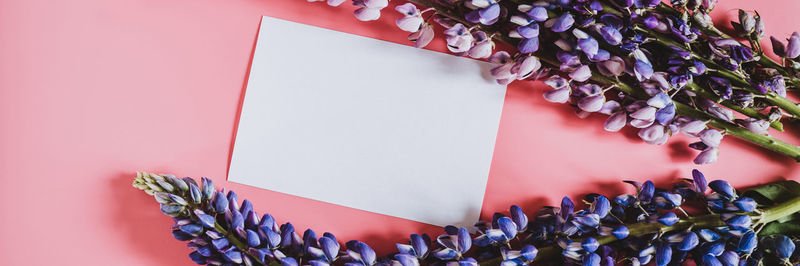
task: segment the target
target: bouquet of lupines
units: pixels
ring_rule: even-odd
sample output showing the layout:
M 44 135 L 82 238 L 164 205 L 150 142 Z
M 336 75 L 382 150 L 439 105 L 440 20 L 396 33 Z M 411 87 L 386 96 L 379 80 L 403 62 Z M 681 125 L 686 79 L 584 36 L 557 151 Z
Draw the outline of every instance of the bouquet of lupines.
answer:
M 479 222 L 474 226 L 478 233 L 472 234 L 466 228 L 444 227 L 444 233 L 433 239 L 427 235 L 412 234 L 407 243 L 398 243 L 396 253 L 381 258 L 365 243 L 358 241 L 340 243 L 334 235 L 326 232 L 320 237 L 310 228 L 301 234 L 288 222 L 281 225 L 269 214 L 260 216 L 248 200 L 239 201 L 234 191 L 217 190 L 211 180 L 203 177 L 199 185 L 193 178 L 139 173 L 132 185 L 155 197 L 163 213 L 174 218 L 173 235 L 194 250 L 189 256 L 195 263 L 211 265 L 273 265 L 294 266 L 301 265 L 324 266 L 335 264 L 354 266 L 395 265 L 401 266 L 434 265 L 525 265 L 529 264 L 602 265 L 644 265 L 652 262 L 660 266 L 688 261 L 704 265 L 800 265 L 800 184 L 793 181 L 782 181 L 765 185 L 740 193 L 723 180 L 707 182 L 703 174 L 694 170 L 691 179 L 685 179 L 666 189 L 656 188 L 653 182 L 624 181 L 632 185 L 635 192 L 610 198 L 599 194 L 587 194 L 578 204 L 565 196 L 559 206 L 545 207 L 534 213 L 525 213 L 519 206 L 512 206 L 508 214 L 496 213 L 491 221 Z
M 433 21 L 443 26 L 448 49 L 455 54 L 488 60 L 498 65 L 490 72 L 502 85 L 517 80 L 542 80 L 553 89 L 543 94 L 548 101 L 569 104 L 576 107 L 579 116 L 584 117 L 592 113 L 610 115 L 604 125 L 607 131 L 618 131 L 627 125 L 639 129 L 638 135 L 649 144 L 662 144 L 678 132 L 700 139 L 688 146 L 700 151 L 694 162 L 698 164 L 712 163 L 718 159 L 720 141 L 724 135 L 732 135 L 800 161 L 800 148 L 768 135 L 769 128 L 783 131 L 782 121 L 800 119 L 800 106 L 785 97 L 788 90 L 800 88 L 800 33 L 796 32 L 786 41 L 771 37 L 772 51 L 781 58 L 779 63 L 766 56 L 761 42 L 765 35 L 765 26 L 758 13 L 739 10 L 739 22 L 733 22 L 734 36 L 726 34 L 716 28 L 709 15 L 718 0 L 672 0 L 670 5 L 657 0 L 407 0 L 395 9 L 403 15 L 396 22 L 400 29 L 410 33 L 409 38 L 416 47 L 425 47 L 434 37 Z M 378 20 L 382 8 L 388 7 L 388 0 L 354 0 L 356 18 L 363 21 Z M 496 40 L 516 47 L 512 53 L 494 50 Z M 344 0 L 327 0 L 328 5 L 340 5 Z

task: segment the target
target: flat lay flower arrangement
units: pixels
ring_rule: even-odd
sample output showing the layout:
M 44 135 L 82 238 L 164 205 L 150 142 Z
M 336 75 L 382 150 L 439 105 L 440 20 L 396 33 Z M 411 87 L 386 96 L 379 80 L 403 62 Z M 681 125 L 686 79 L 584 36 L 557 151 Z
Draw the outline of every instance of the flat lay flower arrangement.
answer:
M 447 47 L 453 54 L 492 61 L 491 76 L 501 85 L 520 80 L 541 80 L 550 87 L 543 95 L 547 101 L 572 105 L 580 118 L 596 113 L 607 115 L 603 128 L 614 133 L 628 126 L 638 129 L 638 136 L 648 144 L 662 145 L 679 132 L 696 139 L 689 147 L 698 151 L 694 164 L 708 164 L 717 161 L 723 136 L 730 135 L 800 161 L 800 148 L 769 134 L 800 118 L 800 107 L 786 96 L 800 87 L 800 32 L 787 37 L 770 37 L 771 51 L 780 58 L 776 61 L 765 54 L 765 26 L 758 12 L 741 10 L 730 34 L 718 29 L 709 16 L 717 0 L 672 0 L 668 5 L 659 0 L 553 0 L 531 1 L 509 0 L 408 0 L 394 8 L 402 16 L 395 22 L 416 48 L 426 47 L 436 36 L 434 23 L 443 26 Z M 342 242 L 329 232 L 319 235 L 310 228 L 302 231 L 267 214 L 259 216 L 251 202 L 239 199 L 234 191 L 218 190 L 209 179 L 180 178 L 170 175 L 139 173 L 132 185 L 155 197 L 163 213 L 174 218 L 173 236 L 193 249 L 189 256 L 197 264 L 220 265 L 405 265 L 617 265 L 677 265 L 689 261 L 702 265 L 800 265 L 800 184 L 794 181 L 781 181 L 739 191 L 723 180 L 709 181 L 696 169 L 691 176 L 665 188 L 650 182 L 625 181 L 633 193 L 614 196 L 592 193 L 579 200 L 563 197 L 560 206 L 546 206 L 535 212 L 524 212 L 518 205 L 470 228 L 446 227 L 440 236 L 411 234 L 407 242 L 397 244 L 397 252 L 380 258 L 367 243 L 355 240 Z M 356 18 L 363 21 L 378 20 L 389 0 L 353 0 Z M 327 5 L 339 6 L 344 0 L 327 0 Z M 504 43 L 508 49 L 497 49 L 497 43 Z
M 690 260 L 703 265 L 800 265 L 800 216 L 800 183 L 793 181 L 779 181 L 741 192 L 722 180 L 707 181 L 703 174 L 694 169 L 691 179 L 681 180 L 671 187 L 659 188 L 651 181 L 640 182 L 628 181 L 634 193 L 610 197 L 593 193 L 576 202 L 565 196 L 559 206 L 545 207 L 533 213 L 527 213 L 517 206 L 512 206 L 507 214 L 496 212 L 491 221 L 483 221 L 475 224 L 476 233 L 471 234 L 467 228 L 445 227 L 443 234 L 433 238 L 427 235 L 411 234 L 407 243 L 397 243 L 397 253 L 379 258 L 368 244 L 356 240 L 341 242 L 331 233 L 326 232 L 320 236 L 310 228 L 302 231 L 288 222 L 281 224 L 270 214 L 259 216 L 252 203 L 245 199 L 240 203 L 237 194 L 232 191 L 218 190 L 210 179 L 202 178 L 200 182 L 188 177 L 139 173 L 132 185 L 153 196 L 160 205 L 161 212 L 174 218 L 173 235 L 193 250 L 189 256 L 194 262 L 204 265 L 305 265 L 322 266 L 340 263 L 351 266 L 394 265 L 410 266 L 423 265 L 523 265 L 540 263 L 545 265 L 563 263 L 567 265 L 645 265 L 653 262 L 658 266 L 671 265 Z
M 695 164 L 708 164 L 718 160 L 720 140 L 726 135 L 737 137 L 800 161 L 800 148 L 769 135 L 769 130 L 783 131 L 783 123 L 800 117 L 800 107 L 787 97 L 787 91 L 800 88 L 800 33 L 796 32 L 787 38 L 770 37 L 772 51 L 782 58 L 776 61 L 767 56 L 761 42 L 766 36 L 764 23 L 757 12 L 739 10 L 739 22 L 731 22 L 735 32 L 731 35 L 721 32 L 709 17 L 718 0 L 672 0 L 670 6 L 659 0 L 549 0 L 543 1 L 497 0 L 409 0 L 395 8 L 403 16 L 395 22 L 401 30 L 411 32 L 408 37 L 416 47 L 425 47 L 435 36 L 433 22 L 443 26 L 448 49 L 457 55 L 487 60 L 496 64 L 491 73 L 498 83 L 505 84 L 518 80 L 544 80 L 552 89 L 543 94 L 548 101 L 574 105 L 580 118 L 595 113 L 609 115 L 603 127 L 609 131 L 618 131 L 627 126 L 637 128 L 639 137 L 649 144 L 663 144 L 673 135 L 681 133 L 698 139 L 690 147 L 700 151 L 694 160 Z M 363 21 L 377 20 L 389 0 L 354 0 L 356 18 Z M 511 51 L 495 51 L 495 41 L 517 47 Z M 334 6 L 342 4 L 343 0 L 328 0 L 327 4 Z

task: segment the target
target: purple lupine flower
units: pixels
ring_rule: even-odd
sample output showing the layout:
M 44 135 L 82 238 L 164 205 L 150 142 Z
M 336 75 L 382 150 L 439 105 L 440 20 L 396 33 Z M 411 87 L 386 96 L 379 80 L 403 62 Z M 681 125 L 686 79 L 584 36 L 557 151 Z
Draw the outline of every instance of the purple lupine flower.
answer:
M 400 29 L 405 31 L 412 32 L 416 32 L 420 30 L 420 28 L 424 22 L 424 20 L 421 15 L 421 14 L 415 5 L 411 3 L 407 3 L 396 7 L 394 9 L 405 16 L 403 17 L 396 19 L 396 23 Z
M 707 129 L 705 130 L 704 130 L 698 135 L 702 142 L 708 146 L 709 147 L 718 147 L 723 137 L 722 133 L 719 131 L 715 129 Z
M 636 77 L 639 81 L 643 81 L 653 76 L 654 71 L 652 65 L 648 62 L 641 60 L 637 60 L 634 64 L 634 73 Z
M 532 53 L 538 51 L 539 47 L 539 40 L 537 37 L 533 37 L 535 38 L 524 39 L 520 41 L 517 47 L 520 52 L 523 53 Z
M 580 109 L 586 112 L 597 112 L 601 110 L 605 102 L 605 96 L 601 93 L 602 94 L 593 95 L 580 99 L 577 104 Z
M 770 125 L 769 121 L 752 118 L 748 118 L 748 119 L 741 120 L 737 120 L 737 123 L 741 125 L 745 128 L 757 134 L 765 134 L 769 128 L 771 126 Z
M 552 31 L 557 32 L 564 32 L 570 29 L 573 25 L 575 21 L 573 17 L 570 13 L 564 13 L 564 14 L 557 18 L 552 19 L 547 21 L 546 25 L 549 24 Z
M 618 45 L 622 43 L 623 36 L 617 28 L 610 26 L 604 26 L 599 29 L 599 31 L 604 40 L 609 44 L 614 45 Z
M 543 97 L 550 102 L 560 103 L 564 103 L 569 100 L 571 92 L 571 88 L 567 80 L 559 76 L 552 76 L 543 82 L 554 89 L 543 93 Z
M 611 77 L 616 77 L 623 73 L 625 69 L 625 61 L 621 58 L 617 56 L 612 56 L 607 60 L 600 62 L 596 65 L 599 72 L 603 75 Z
M 780 57 L 785 57 L 786 55 L 786 46 L 778 39 L 771 35 L 770 40 L 772 45 L 772 49 L 775 54 Z
M 432 24 L 424 23 L 417 32 L 411 33 L 408 37 L 409 40 L 414 42 L 414 46 L 417 48 L 421 48 L 426 46 L 433 40 L 434 36 L 434 30 Z
M 542 65 L 540 61 L 537 57 L 533 56 L 526 56 L 521 58 L 516 61 L 514 65 L 511 69 L 511 72 L 515 74 L 518 80 L 522 80 L 526 79 L 530 77 L 540 69 Z
M 569 75 L 569 77 L 573 80 L 580 82 L 584 82 L 590 79 L 592 74 L 591 71 L 590 67 L 587 65 L 580 65 L 572 71 Z
M 693 161 L 694 163 L 700 165 L 705 164 L 709 164 L 717 161 L 718 159 L 719 152 L 718 148 L 712 147 L 711 147 L 704 150 L 696 156 L 694 160 Z
M 574 36 L 578 39 L 577 43 L 579 49 L 585 53 L 590 58 L 597 54 L 599 49 L 599 43 L 587 33 L 580 30 L 576 28 L 572 32 Z
M 472 33 L 473 39 L 473 46 L 469 49 L 468 54 L 470 57 L 478 59 L 484 58 L 488 58 L 490 56 L 494 46 L 494 43 L 488 37 L 485 32 L 481 31 L 476 31 Z
M 499 4 L 492 0 L 471 0 L 471 5 L 479 8 L 466 14 L 465 17 L 469 22 L 474 23 L 480 23 L 484 25 L 491 25 L 497 22 L 500 14 L 501 9 Z
M 788 40 L 788 45 L 787 43 L 785 54 L 787 58 L 797 58 L 800 54 L 800 32 L 794 32 Z
M 396 244 L 397 248 L 400 253 L 411 255 L 419 259 L 425 259 L 429 253 L 430 239 L 426 234 L 423 235 L 413 234 L 410 237 L 409 244 Z
M 503 51 L 499 51 L 494 54 L 488 58 L 488 61 L 494 63 L 496 66 L 490 70 L 490 74 L 494 77 L 499 84 L 506 85 L 513 81 L 517 79 L 517 75 L 511 71 L 513 67 L 514 67 L 515 63 L 507 52 Z
M 669 137 L 667 130 L 663 125 L 659 124 L 654 124 L 650 126 L 639 130 L 638 136 L 648 144 L 657 145 L 665 144 Z
M 543 22 L 547 20 L 549 15 L 546 8 L 541 6 L 534 6 L 536 7 L 532 7 L 529 11 L 526 11 L 526 15 L 527 15 L 533 20 L 539 22 Z
M 450 51 L 454 53 L 460 53 L 467 52 L 472 46 L 473 37 L 469 30 L 462 24 L 459 23 L 444 31 L 444 33 L 447 37 L 446 38 L 447 46 Z
M 375 251 L 365 243 L 358 241 L 354 240 L 346 243 L 347 249 L 346 253 L 351 261 L 360 265 L 366 266 L 370 266 L 375 264 L 377 259 Z
M 715 192 L 718 193 L 726 198 L 730 199 L 734 199 L 737 197 L 736 190 L 727 182 L 723 180 L 714 180 L 708 184 L 711 189 Z
M 377 20 L 380 16 L 380 10 L 388 6 L 388 0 L 353 0 L 353 5 L 359 8 L 354 11 L 354 14 L 357 19 L 361 21 L 372 21 Z
M 627 121 L 627 116 L 629 115 L 623 111 L 618 111 L 610 116 L 604 123 L 604 129 L 607 131 L 612 132 L 616 132 L 620 130 L 626 125 Z

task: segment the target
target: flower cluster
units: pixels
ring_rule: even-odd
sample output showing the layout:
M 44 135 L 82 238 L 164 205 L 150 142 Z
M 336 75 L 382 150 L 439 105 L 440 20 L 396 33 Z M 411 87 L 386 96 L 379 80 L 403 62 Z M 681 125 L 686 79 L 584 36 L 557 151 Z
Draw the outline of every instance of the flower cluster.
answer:
M 758 234 L 763 228 L 800 211 L 800 197 L 765 205 L 750 197 L 743 196 L 724 180 L 707 182 L 703 174 L 695 170 L 691 179 L 685 179 L 668 189 L 657 188 L 653 182 L 624 181 L 634 187 L 634 193 L 609 197 L 599 194 L 590 194 L 583 197 L 584 208 L 566 196 L 562 200 L 560 206 L 544 207 L 529 217 L 519 206 L 512 206 L 508 214 L 496 213 L 491 220 L 475 224 L 476 234 L 471 234 L 467 228 L 445 227 L 443 234 L 433 239 L 428 235 L 411 234 L 407 242 L 397 244 L 397 252 L 385 257 L 378 257 L 372 248 L 360 241 L 349 241 L 342 245 L 333 234 L 325 232 L 320 238 L 312 229 L 305 230 L 301 237 L 291 223 L 278 224 L 270 214 L 259 216 L 250 201 L 244 200 L 240 204 L 234 191 L 217 190 L 210 179 L 202 178 L 200 185 L 193 178 L 139 173 L 132 185 L 155 197 L 163 213 L 174 218 L 173 237 L 184 242 L 194 251 L 188 256 L 200 265 L 255 265 L 280 264 L 286 266 L 308 265 L 323 266 L 339 263 L 350 266 L 394 265 L 410 266 L 427 265 L 527 265 L 535 262 L 592 265 L 614 265 L 620 262 L 633 265 L 642 265 L 654 262 L 659 266 L 689 261 L 704 265 L 769 265 L 800 263 L 800 235 Z
M 395 9 L 404 16 L 396 21 L 401 30 L 411 32 L 410 38 L 416 47 L 424 47 L 435 37 L 433 28 L 418 10 L 416 6 L 425 6 L 432 13 L 429 17 L 443 26 L 448 49 L 455 54 L 485 59 L 498 65 L 490 72 L 499 84 L 506 84 L 518 80 L 543 80 L 554 89 L 543 93 L 548 101 L 574 105 L 580 118 L 596 112 L 610 116 L 604 126 L 608 131 L 618 131 L 627 125 L 638 129 L 640 137 L 648 144 L 663 144 L 673 135 L 682 133 L 699 139 L 689 147 L 700 151 L 694 161 L 698 164 L 712 163 L 718 159 L 718 138 L 722 135 L 732 135 L 784 154 L 800 161 L 800 148 L 768 135 L 768 128 L 782 129 L 782 117 L 800 118 L 800 106 L 786 98 L 786 90 L 800 87 L 800 33 L 796 32 L 785 42 L 771 36 L 773 51 L 783 60 L 779 63 L 766 56 L 760 42 L 765 36 L 765 26 L 758 13 L 739 10 L 739 22 L 732 22 L 737 36 L 726 35 L 715 27 L 709 15 L 718 1 L 700 0 L 672 0 L 669 5 L 656 0 L 541 0 L 528 2 L 512 0 L 409 0 Z M 380 8 L 386 7 L 385 0 L 378 4 L 364 4 L 369 1 L 355 0 L 357 6 L 356 17 L 362 20 L 378 19 Z M 516 52 L 494 51 L 494 39 L 516 47 Z

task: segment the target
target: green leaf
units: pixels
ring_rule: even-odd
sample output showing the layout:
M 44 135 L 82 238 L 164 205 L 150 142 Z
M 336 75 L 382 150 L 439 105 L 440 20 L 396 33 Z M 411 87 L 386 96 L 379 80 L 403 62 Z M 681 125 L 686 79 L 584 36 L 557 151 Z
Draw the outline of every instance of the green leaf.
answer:
M 795 198 L 800 196 L 800 183 L 792 180 L 785 180 L 771 183 L 757 187 L 744 192 L 743 195 L 752 198 L 761 205 L 769 206 Z
M 800 235 L 800 224 L 796 223 L 785 223 L 773 222 L 766 225 L 759 233 L 760 236 L 773 235 L 777 234 L 788 235 Z

